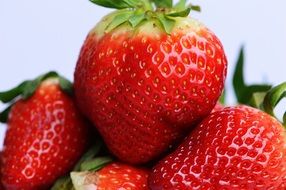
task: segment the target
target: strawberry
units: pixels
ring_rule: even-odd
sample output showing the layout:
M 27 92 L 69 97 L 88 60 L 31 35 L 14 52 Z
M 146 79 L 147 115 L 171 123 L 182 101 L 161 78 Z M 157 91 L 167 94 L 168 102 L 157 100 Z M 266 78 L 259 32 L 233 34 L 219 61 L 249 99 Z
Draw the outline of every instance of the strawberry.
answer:
M 77 161 L 88 146 L 88 129 L 87 124 L 77 109 L 72 97 L 68 95 L 65 91 L 71 88 L 71 84 L 63 78 L 53 72 L 47 74 L 39 77 L 33 81 L 26 81 L 14 89 L 0 94 L 0 98 L 3 102 L 16 101 L 12 106 L 7 121 L 8 128 L 4 143 L 2 174 L 2 181 L 6 189 L 20 190 L 31 190 L 48 189 L 56 179 L 69 171 Z M 2 120 L 9 114 L 4 111 L 1 115 Z
M 0 170 L 1 172 L 2 165 L 2 152 L 0 152 Z M 4 190 L 4 188 L 0 180 L 0 190 Z M 1 173 L 0 174 L 0 179 L 1 177 Z
M 223 106 L 222 104 L 218 102 L 213 109 L 212 112 L 214 112 L 222 110 L 224 108 L 224 104 Z
M 176 189 L 184 190 L 185 189 L 225 189 L 238 190 L 255 189 L 259 190 L 266 189 L 281 190 L 286 188 L 286 139 L 285 130 L 281 124 L 275 119 L 269 115 L 256 109 L 244 106 L 229 107 L 211 114 L 195 129 L 190 134 L 179 148 L 156 165 L 150 175 L 149 182 L 151 190 L 163 189 L 167 190 Z
M 75 190 L 89 190 L 91 189 L 102 190 L 129 189 L 136 190 L 148 190 L 147 181 L 148 176 L 149 172 L 145 169 L 137 168 L 127 165 L 120 163 L 112 163 L 95 172 L 75 172 L 71 173 L 71 177 L 74 185 Z
M 192 7 L 187 7 L 184 1 L 180 1 L 177 5 L 173 6 L 166 1 L 155 1 L 156 4 L 141 0 L 124 1 L 110 0 L 91 0 L 95 3 L 103 6 L 121 9 L 106 16 L 88 35 L 83 45 L 75 71 L 75 93 L 78 104 L 83 113 L 90 119 L 100 132 L 111 152 L 123 161 L 135 164 L 145 163 L 159 156 L 184 136 L 185 132 L 190 130 L 193 126 L 211 112 L 217 101 L 223 89 L 227 66 L 227 60 L 221 43 L 215 34 L 198 21 L 187 17 Z

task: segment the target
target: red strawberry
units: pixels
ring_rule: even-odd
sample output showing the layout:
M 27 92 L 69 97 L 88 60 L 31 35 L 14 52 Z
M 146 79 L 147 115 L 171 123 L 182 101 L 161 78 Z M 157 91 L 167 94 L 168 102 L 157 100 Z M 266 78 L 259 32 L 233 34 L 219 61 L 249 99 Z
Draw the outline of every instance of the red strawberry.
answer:
M 147 184 L 147 180 L 149 172 L 144 169 L 140 169 L 127 165 L 119 163 L 113 163 L 106 166 L 102 169 L 96 172 L 75 172 L 71 173 L 71 177 L 76 190 L 89 190 L 93 189 L 100 190 L 109 190 L 121 189 L 144 190 L 148 190 Z
M 17 88 L 7 92 L 0 94 L 0 99 L 8 101 L 5 97 L 12 94 L 13 90 L 18 91 L 25 90 L 18 95 L 23 95 L 33 89 L 35 90 L 31 97 L 19 100 L 12 106 L 7 123 L 8 127 L 4 143 L 2 174 L 2 181 L 4 186 L 10 190 L 32 190 L 47 189 L 56 179 L 69 171 L 77 161 L 85 150 L 88 144 L 87 128 L 87 124 L 78 111 L 71 97 L 62 91 L 61 87 L 64 83 L 69 84 L 61 78 L 55 78 L 56 73 L 50 73 L 42 77 L 40 77 L 34 81 L 30 81 L 23 83 Z
M 2 167 L 2 154 L 4 153 L 0 152 L 0 171 Z M 0 190 L 4 190 L 4 188 L 1 181 L 0 182 Z M 0 176 L 1 178 L 1 174 L 0 172 Z
M 209 116 L 193 131 L 182 145 L 178 149 L 163 160 L 155 167 L 150 175 L 149 182 L 150 188 L 153 190 L 165 189 L 164 190 L 178 189 L 183 190 L 190 189 L 194 190 L 199 189 L 204 190 L 211 189 L 240 190 L 253 189 L 262 190 L 266 189 L 281 190 L 286 188 L 286 139 L 285 130 L 279 122 L 267 114 L 258 110 L 247 107 L 230 107 L 213 113 Z
M 96 3 L 109 7 L 123 8 L 133 6 L 113 13 L 105 17 L 89 34 L 82 48 L 75 72 L 75 91 L 78 104 L 81 109 L 97 127 L 111 151 L 122 160 L 132 163 L 142 163 L 147 162 L 159 156 L 184 135 L 196 123 L 209 114 L 216 103 L 222 91 L 226 74 L 227 60 L 222 45 L 217 37 L 212 32 L 199 22 L 191 18 L 186 18 L 191 8 L 187 8 L 182 3 L 174 8 L 158 8 L 156 12 L 144 1 L 138 0 L 138 4 L 145 5 L 139 9 L 136 5 L 124 4 L 125 1 L 102 1 L 92 0 Z M 164 5 L 165 1 L 159 1 L 159 5 Z
M 221 103 L 218 102 L 213 109 L 212 112 L 214 112 L 222 110 L 224 107 Z

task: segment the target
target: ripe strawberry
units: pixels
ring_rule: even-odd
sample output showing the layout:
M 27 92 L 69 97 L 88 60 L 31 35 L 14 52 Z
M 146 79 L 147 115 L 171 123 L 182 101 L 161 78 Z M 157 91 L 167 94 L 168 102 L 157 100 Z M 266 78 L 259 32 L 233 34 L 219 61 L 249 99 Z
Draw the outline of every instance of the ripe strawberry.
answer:
M 100 170 L 96 172 L 75 172 L 71 173 L 71 177 L 76 190 L 88 190 L 92 189 L 101 190 L 129 189 L 136 190 L 148 190 L 147 181 L 148 176 L 149 172 L 144 169 L 140 169 L 127 165 L 119 163 L 111 163 Z
M 266 189 L 281 190 L 286 188 L 286 139 L 285 130 L 279 122 L 267 114 L 253 108 L 239 106 L 241 107 L 230 107 L 213 113 L 209 116 L 195 129 L 178 149 L 163 160 L 155 167 L 150 175 L 149 182 L 151 190 L 163 189 L 168 190 L 179 189 L 181 190 L 188 189 L 197 190 L 215 189 L 238 190 L 254 189 L 261 190 Z
M 107 16 L 89 33 L 81 51 L 75 72 L 75 92 L 78 104 L 87 117 L 93 122 L 100 132 L 110 150 L 119 158 L 130 163 L 142 163 L 147 162 L 159 156 L 184 135 L 196 123 L 209 114 L 216 103 L 222 91 L 226 74 L 227 60 L 222 45 L 217 37 L 212 32 L 199 22 L 187 16 L 190 10 L 182 1 L 174 7 L 152 9 L 150 5 L 144 1 L 139 0 L 133 5 L 128 4 L 126 0 L 120 1 L 111 0 L 107 1 L 92 0 L 93 2 L 104 6 L 122 9 Z M 156 5 L 168 6 L 165 1 L 157 1 Z
M 0 170 L 1 172 L 2 165 L 2 152 L 0 152 Z M 1 181 L 0 182 L 0 190 L 4 190 L 4 188 Z M 1 173 L 0 174 L 0 179 L 1 177 Z
M 80 157 L 87 147 L 88 143 L 88 139 L 87 124 L 76 108 L 72 98 L 62 90 L 66 87 L 70 87 L 69 83 L 55 73 L 51 72 L 44 76 L 42 76 L 33 81 L 26 81 L 16 88 L 4 93 L 0 93 L 0 100 L 7 102 L 15 98 L 19 95 L 22 97 L 13 104 L 7 122 L 8 128 L 4 143 L 2 174 L 2 181 L 6 189 L 20 190 L 31 190 L 48 189 L 58 177 L 63 175 L 70 170 Z M 20 92 L 14 95 L 13 92 Z
M 212 112 L 214 112 L 222 110 L 224 108 L 224 104 L 223 106 L 222 104 L 218 102 L 213 109 Z

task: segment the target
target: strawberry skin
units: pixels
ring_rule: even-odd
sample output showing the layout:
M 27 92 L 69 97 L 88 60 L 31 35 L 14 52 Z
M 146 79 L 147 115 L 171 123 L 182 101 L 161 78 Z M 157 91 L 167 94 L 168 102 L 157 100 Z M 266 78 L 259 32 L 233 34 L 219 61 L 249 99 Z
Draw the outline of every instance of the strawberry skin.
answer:
M 286 188 L 286 139 L 285 130 L 279 122 L 267 114 L 258 110 L 247 107 L 230 107 L 213 113 L 209 116 L 195 129 L 178 149 L 157 164 L 150 175 L 149 182 L 150 188 L 153 190 L 166 189 L 164 190 L 178 189 L 182 190 L 186 189 L 193 190 L 221 189 L 232 190 L 248 190 L 252 189 L 261 190 L 268 189 L 281 190 Z
M 8 119 L 8 128 L 4 143 L 2 174 L 2 181 L 7 190 L 31 190 L 48 189 L 55 180 L 69 171 L 80 157 L 85 150 L 88 144 L 87 128 L 87 124 L 79 113 L 71 97 L 62 92 L 57 81 L 52 78 L 43 82 L 33 95 L 27 100 L 18 100 L 13 106 Z
M 159 156 L 178 140 L 199 121 L 211 112 L 217 101 L 223 88 L 226 74 L 227 62 L 222 45 L 216 36 L 204 26 L 197 21 L 190 18 L 177 18 L 177 23 L 170 35 L 156 27 L 156 22 L 148 21 L 134 30 L 130 26 L 125 24 L 106 34 L 100 30 L 108 19 L 104 19 L 89 34 L 82 48 L 75 72 L 75 91 L 78 104 L 83 113 L 93 122 L 100 132 L 112 153 L 122 160 L 131 163 L 142 163 L 147 162 Z
M 223 106 L 222 104 L 218 102 L 213 109 L 212 112 L 214 112 L 222 110 L 224 108 L 224 104 Z
M 129 189 L 136 190 L 148 190 L 147 181 L 148 176 L 149 172 L 144 169 L 140 169 L 127 165 L 119 163 L 111 163 L 99 171 L 95 172 L 78 172 L 80 173 L 75 172 L 71 173 L 73 183 L 76 190 L 87 190 L 91 189 L 102 190 Z

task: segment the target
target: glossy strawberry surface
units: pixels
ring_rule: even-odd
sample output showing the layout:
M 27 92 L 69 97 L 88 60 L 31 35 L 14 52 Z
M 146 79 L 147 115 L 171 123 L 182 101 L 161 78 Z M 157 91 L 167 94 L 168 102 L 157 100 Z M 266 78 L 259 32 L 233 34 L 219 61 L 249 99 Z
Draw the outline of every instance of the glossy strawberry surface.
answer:
M 67 173 L 77 161 L 85 150 L 88 144 L 87 125 L 78 111 L 71 97 L 62 92 L 58 85 L 53 79 L 43 82 L 39 88 L 35 91 L 34 95 L 27 100 L 18 100 L 13 106 L 9 116 L 7 133 L 5 138 L 3 155 L 2 176 L 2 181 L 7 190 L 34 190 L 48 189 L 57 178 Z
M 75 72 L 75 90 L 78 104 L 82 111 L 86 114 L 99 130 L 110 150 L 122 160 L 132 163 L 143 163 L 151 160 L 158 156 L 177 140 L 197 122 L 207 115 L 215 105 L 222 91 L 226 74 L 227 61 L 221 44 L 216 36 L 212 32 L 195 20 L 187 18 L 177 22 L 181 23 L 174 29 L 171 36 L 157 28 L 155 24 L 148 23 L 134 31 L 123 26 L 113 32 L 104 35 L 96 33 L 97 27 L 89 34 L 82 48 Z
M 190 134 L 182 145 L 174 152 L 161 161 L 153 170 L 149 179 L 149 185 L 152 190 L 172 190 L 176 189 L 185 190 L 252 190 L 263 190 L 267 189 L 278 190 L 286 189 L 286 139 L 285 130 L 279 122 L 265 113 L 255 109 L 247 107 L 230 107 L 213 113 L 209 116 Z
M 78 190 L 87 190 L 91 189 L 102 190 L 128 189 L 133 190 L 148 190 L 147 182 L 148 174 L 149 176 L 149 171 L 120 163 L 113 163 L 106 166 L 99 171 L 95 172 L 87 172 L 73 173 L 71 174 L 74 186 Z

